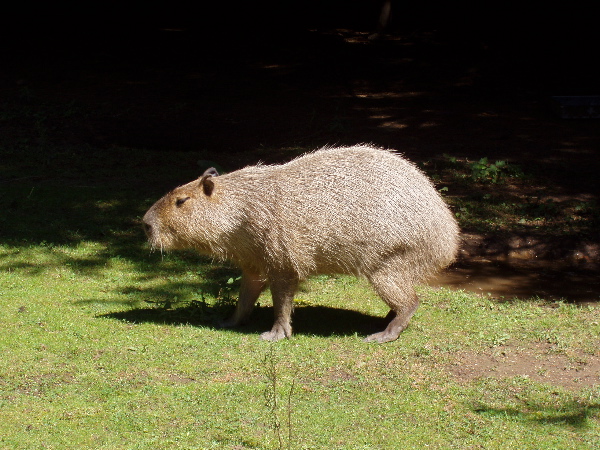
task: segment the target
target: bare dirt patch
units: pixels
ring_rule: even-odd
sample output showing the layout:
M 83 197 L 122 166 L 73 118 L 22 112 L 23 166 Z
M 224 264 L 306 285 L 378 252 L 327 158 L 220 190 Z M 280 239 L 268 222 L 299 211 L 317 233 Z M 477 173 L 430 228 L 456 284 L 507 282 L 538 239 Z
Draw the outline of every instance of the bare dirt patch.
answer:
M 600 354 L 591 355 L 575 351 L 568 355 L 557 352 L 555 346 L 545 343 L 531 343 L 526 346 L 508 345 L 497 347 L 490 351 L 481 353 L 465 352 L 458 355 L 455 360 L 448 368 L 449 372 L 461 382 L 468 382 L 481 378 L 502 378 L 524 377 L 538 382 L 562 387 L 566 389 L 573 390 L 600 385 Z

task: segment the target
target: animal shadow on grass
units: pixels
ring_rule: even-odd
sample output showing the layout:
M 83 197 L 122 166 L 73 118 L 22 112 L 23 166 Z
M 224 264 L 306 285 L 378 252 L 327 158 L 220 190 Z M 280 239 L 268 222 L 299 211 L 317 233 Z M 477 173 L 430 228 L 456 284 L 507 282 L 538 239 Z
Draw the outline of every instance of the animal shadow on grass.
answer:
M 325 337 L 338 336 L 366 335 L 383 329 L 387 325 L 385 317 L 377 317 L 359 312 L 350 310 L 320 306 L 297 306 L 294 311 L 293 322 L 295 334 L 321 336 Z M 185 307 L 165 308 L 139 308 L 99 315 L 98 317 L 115 319 L 131 323 L 154 323 L 168 325 L 190 325 L 215 329 L 219 329 L 219 321 L 228 317 L 232 310 L 232 306 L 214 305 L 208 305 L 204 303 L 193 303 Z M 273 321 L 273 308 L 257 306 L 253 312 L 251 319 L 247 324 L 230 329 L 236 332 L 247 334 L 259 334 L 271 328 Z
M 559 424 L 571 426 L 575 428 L 586 428 L 589 424 L 588 419 L 597 416 L 600 411 L 600 404 L 579 399 L 572 401 L 568 401 L 557 407 L 553 408 L 546 405 L 540 405 L 533 401 L 529 402 L 521 408 L 517 407 L 495 408 L 490 406 L 478 405 L 473 407 L 474 411 L 480 414 L 485 414 L 493 416 L 508 417 L 546 424 Z
M 124 290 L 120 293 L 134 294 L 136 298 L 157 306 L 135 308 L 99 315 L 98 317 L 115 319 L 131 323 L 154 323 L 166 325 L 190 325 L 213 329 L 221 329 L 219 323 L 230 316 L 234 312 L 235 296 L 239 290 L 239 271 L 234 268 L 226 266 L 208 267 L 203 274 L 205 279 L 196 283 L 182 282 L 142 291 L 136 287 Z M 356 334 L 365 336 L 383 330 L 390 320 L 383 317 L 378 317 L 352 310 L 315 305 L 295 305 L 293 319 L 294 334 L 324 336 L 352 336 Z M 273 308 L 257 304 L 248 323 L 231 329 L 232 331 L 247 334 L 259 334 L 272 328 L 274 317 Z M 205 293 L 210 297 L 218 299 L 216 303 L 209 304 L 201 300 L 195 300 L 173 304 L 168 299 L 173 299 L 177 291 L 185 293 Z

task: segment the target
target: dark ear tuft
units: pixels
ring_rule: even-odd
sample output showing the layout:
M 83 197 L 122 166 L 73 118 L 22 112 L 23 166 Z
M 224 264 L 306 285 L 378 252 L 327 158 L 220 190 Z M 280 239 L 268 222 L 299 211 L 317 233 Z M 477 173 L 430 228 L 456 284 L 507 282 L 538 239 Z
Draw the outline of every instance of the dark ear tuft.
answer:
M 218 171 L 214 167 L 210 167 L 204 172 L 202 176 L 217 176 L 219 175 Z
M 202 187 L 203 191 L 206 196 L 211 196 L 214 188 L 214 182 L 211 180 L 212 176 L 210 175 L 205 175 L 207 174 L 203 175 L 200 181 L 200 186 Z

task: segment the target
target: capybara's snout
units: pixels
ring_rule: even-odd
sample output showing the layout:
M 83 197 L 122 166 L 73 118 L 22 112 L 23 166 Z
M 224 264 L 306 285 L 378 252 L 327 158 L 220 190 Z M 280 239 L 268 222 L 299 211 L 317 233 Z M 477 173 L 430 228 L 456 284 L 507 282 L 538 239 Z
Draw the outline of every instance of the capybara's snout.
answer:
M 145 221 L 143 223 L 143 228 L 145 233 L 148 238 L 151 236 L 152 230 L 152 225 L 149 223 Z
M 152 208 L 146 212 L 142 219 L 142 227 L 146 235 L 147 239 L 151 241 L 153 237 L 154 224 L 155 220 L 154 215 L 154 208 Z

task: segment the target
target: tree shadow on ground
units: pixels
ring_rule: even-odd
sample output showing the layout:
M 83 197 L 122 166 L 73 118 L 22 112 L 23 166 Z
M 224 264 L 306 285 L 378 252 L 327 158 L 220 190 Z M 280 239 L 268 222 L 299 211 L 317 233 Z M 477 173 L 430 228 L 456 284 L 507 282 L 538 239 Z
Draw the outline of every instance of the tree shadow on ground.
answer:
M 297 306 L 294 311 L 293 321 L 295 334 L 312 335 L 327 337 L 332 336 L 352 336 L 356 334 L 365 335 L 380 331 L 386 326 L 386 319 L 355 311 L 322 306 Z M 190 325 L 214 329 L 219 328 L 219 321 L 226 318 L 233 310 L 231 305 L 208 305 L 204 303 L 194 303 L 189 306 L 172 308 L 139 308 L 99 315 L 98 317 L 114 319 L 130 323 L 152 323 L 171 326 Z M 273 322 L 273 308 L 257 306 L 254 311 L 249 323 L 239 327 L 231 328 L 232 331 L 247 334 L 259 334 L 270 329 Z

